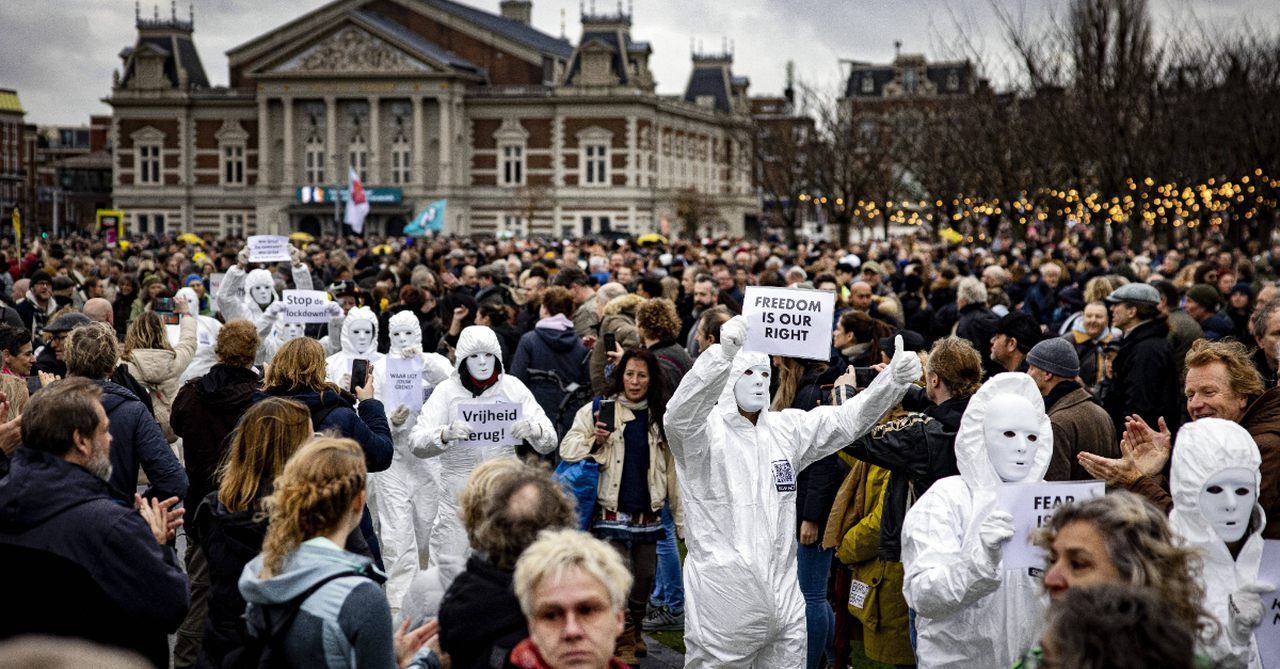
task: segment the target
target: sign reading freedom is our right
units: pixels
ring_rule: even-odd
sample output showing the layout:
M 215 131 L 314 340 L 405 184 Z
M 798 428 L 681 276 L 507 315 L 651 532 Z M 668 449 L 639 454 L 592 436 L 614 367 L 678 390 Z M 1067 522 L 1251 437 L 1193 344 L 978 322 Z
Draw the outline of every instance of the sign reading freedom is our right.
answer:
M 782 356 L 825 361 L 829 359 L 835 307 L 835 293 L 815 290 L 747 286 L 743 303 L 743 314 L 748 324 L 744 350 Z

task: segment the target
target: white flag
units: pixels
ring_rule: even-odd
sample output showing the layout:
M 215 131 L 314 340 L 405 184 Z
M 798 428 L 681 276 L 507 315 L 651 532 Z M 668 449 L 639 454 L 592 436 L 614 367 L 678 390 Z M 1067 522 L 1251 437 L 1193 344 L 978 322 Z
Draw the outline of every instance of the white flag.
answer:
M 350 193 L 346 207 L 346 223 L 358 234 L 362 233 L 364 221 L 369 211 L 370 206 L 358 175 L 353 168 L 349 168 L 349 179 Z

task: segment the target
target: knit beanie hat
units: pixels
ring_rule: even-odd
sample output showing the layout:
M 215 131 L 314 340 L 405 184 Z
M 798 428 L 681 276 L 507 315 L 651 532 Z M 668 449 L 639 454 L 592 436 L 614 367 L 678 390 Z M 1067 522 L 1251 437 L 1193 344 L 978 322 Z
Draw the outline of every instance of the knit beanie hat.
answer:
M 1039 342 L 1031 349 L 1027 357 L 1028 364 L 1060 377 L 1071 379 L 1079 375 L 1079 359 L 1074 347 L 1064 339 L 1056 337 Z

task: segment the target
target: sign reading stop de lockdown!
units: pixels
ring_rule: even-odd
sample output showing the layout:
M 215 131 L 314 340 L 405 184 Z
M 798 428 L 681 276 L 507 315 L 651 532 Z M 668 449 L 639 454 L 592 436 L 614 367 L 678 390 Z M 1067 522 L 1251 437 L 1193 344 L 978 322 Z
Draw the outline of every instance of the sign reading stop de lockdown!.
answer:
M 323 291 L 305 290 L 290 290 L 283 291 L 282 300 L 284 304 L 284 310 L 280 320 L 285 323 L 296 323 L 309 324 L 328 323 L 330 319 L 327 304 L 329 300 L 327 293 Z
M 460 441 L 460 445 L 519 445 L 521 440 L 511 436 L 511 427 L 522 419 L 522 405 L 514 402 L 502 401 L 491 403 L 474 403 L 457 405 L 457 415 L 454 419 L 465 421 L 471 428 L 471 433 L 467 439 Z
M 247 242 L 249 253 L 249 262 L 255 263 L 264 262 L 287 262 L 291 260 L 289 254 L 289 240 L 287 236 L 262 235 L 249 236 Z
M 746 290 L 743 306 L 743 314 L 748 324 L 744 350 L 754 352 L 825 361 L 829 359 L 835 307 L 835 294 L 826 291 L 748 286 Z

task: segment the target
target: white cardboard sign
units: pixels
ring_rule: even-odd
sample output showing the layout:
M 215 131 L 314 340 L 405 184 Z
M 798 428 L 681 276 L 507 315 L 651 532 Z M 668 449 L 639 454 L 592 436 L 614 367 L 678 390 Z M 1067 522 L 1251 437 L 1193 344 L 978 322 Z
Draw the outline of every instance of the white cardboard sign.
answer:
M 457 405 L 457 414 L 454 420 L 463 420 L 471 426 L 472 432 L 468 439 L 460 441 L 460 445 L 518 445 L 522 441 L 510 435 L 511 427 L 522 419 L 522 404 L 506 401 L 490 403 L 470 403 Z
M 210 307 L 216 312 L 218 311 L 217 300 L 218 292 L 225 277 L 225 273 L 219 272 L 210 274 L 210 282 L 209 297 Z
M 285 307 L 280 319 L 284 323 L 301 323 L 305 324 L 328 323 L 330 319 L 328 312 L 328 295 L 325 291 L 303 290 L 283 290 L 282 301 Z
M 249 250 L 249 262 L 256 263 L 287 262 L 291 260 L 289 253 L 289 240 L 287 236 L 262 235 L 248 236 L 247 243 Z
M 1264 546 L 1257 580 L 1275 586 L 1276 590 L 1261 595 L 1263 603 L 1263 619 L 1259 627 L 1255 632 L 1255 639 L 1264 669 L 1280 669 L 1280 540 L 1266 540 Z
M 825 361 L 829 359 L 835 307 L 835 294 L 830 292 L 814 290 L 748 286 L 743 300 L 743 314 L 748 324 L 744 350 L 754 352 Z
M 1003 551 L 1003 567 L 1007 570 L 1031 568 L 1043 569 L 1046 565 L 1046 557 L 1042 550 L 1030 543 L 1030 535 L 1033 530 L 1046 524 L 1058 506 L 1067 502 L 1076 502 L 1103 495 L 1105 491 L 1102 481 L 1066 481 L 1005 484 L 998 489 L 998 507 L 1012 515 L 1015 533 L 1012 539 L 1005 544 Z
M 423 368 L 423 359 L 417 355 L 407 358 L 394 354 L 388 354 L 385 358 L 387 381 L 383 389 L 385 404 L 391 412 L 405 405 L 411 412 L 419 412 L 424 401 L 422 372 Z

